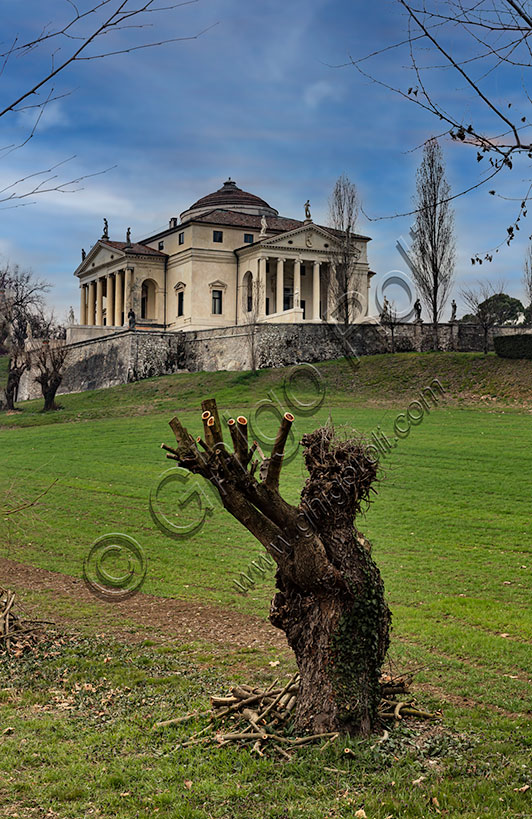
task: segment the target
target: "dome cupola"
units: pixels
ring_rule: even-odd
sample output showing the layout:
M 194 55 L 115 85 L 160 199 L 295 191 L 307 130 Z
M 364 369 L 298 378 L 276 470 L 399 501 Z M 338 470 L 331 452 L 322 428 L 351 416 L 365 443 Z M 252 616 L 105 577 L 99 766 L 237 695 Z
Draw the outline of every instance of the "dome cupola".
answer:
M 218 190 L 199 199 L 185 211 L 181 215 L 181 222 L 187 221 L 192 218 L 216 209 L 229 210 L 253 215 L 278 216 L 278 211 L 271 207 L 266 201 L 255 195 L 239 188 L 230 177 Z

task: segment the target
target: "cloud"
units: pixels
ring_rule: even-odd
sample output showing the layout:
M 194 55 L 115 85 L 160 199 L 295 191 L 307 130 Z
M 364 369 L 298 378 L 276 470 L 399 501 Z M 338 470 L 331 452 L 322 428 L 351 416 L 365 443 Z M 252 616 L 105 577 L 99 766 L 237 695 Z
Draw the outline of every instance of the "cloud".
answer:
M 69 125 L 70 120 L 66 112 L 65 107 L 60 100 L 55 100 L 47 104 L 42 112 L 38 125 L 39 132 L 41 133 L 54 128 L 61 127 L 63 128 Z M 33 108 L 28 109 L 17 112 L 16 119 L 16 125 L 22 130 L 29 134 L 32 130 L 38 120 L 41 109 Z
M 309 85 L 305 90 L 303 98 L 306 106 L 312 109 L 316 109 L 324 102 L 329 100 L 335 102 L 339 102 L 343 96 L 343 90 L 337 85 L 324 80 L 320 80 Z

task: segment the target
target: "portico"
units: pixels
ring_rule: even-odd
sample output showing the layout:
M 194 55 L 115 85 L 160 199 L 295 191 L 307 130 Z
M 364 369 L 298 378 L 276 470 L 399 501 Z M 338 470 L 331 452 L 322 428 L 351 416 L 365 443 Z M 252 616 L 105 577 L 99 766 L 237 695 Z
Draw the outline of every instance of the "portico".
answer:
M 131 305 L 131 292 L 134 272 L 134 268 L 125 268 L 96 278 L 80 285 L 80 323 L 89 326 L 106 326 L 121 327 L 127 324 L 127 313 Z
M 244 273 L 240 286 L 241 296 L 240 300 L 241 306 L 239 320 L 246 321 L 248 314 L 256 314 L 258 321 L 277 322 L 320 321 L 327 318 L 327 284 L 330 266 L 328 262 L 308 258 L 261 255 L 255 260 L 247 259 L 248 270 Z
M 128 325 L 128 313 L 132 308 L 138 321 L 157 325 L 163 322 L 165 255 L 161 253 L 156 256 L 151 249 L 147 248 L 140 252 L 132 245 L 101 239 L 84 259 L 76 272 L 80 279 L 80 324 L 90 327 L 102 327 L 118 329 Z
M 238 248 L 240 278 L 238 284 L 239 289 L 237 324 L 248 323 L 252 319 L 261 322 L 306 322 L 335 321 L 331 282 L 333 277 L 334 267 L 331 257 L 331 247 L 334 243 L 334 236 L 308 219 L 303 226 L 277 237 L 267 238 L 248 248 Z M 359 266 L 365 291 L 361 297 L 367 301 L 367 290 L 369 286 L 366 263 L 361 258 Z

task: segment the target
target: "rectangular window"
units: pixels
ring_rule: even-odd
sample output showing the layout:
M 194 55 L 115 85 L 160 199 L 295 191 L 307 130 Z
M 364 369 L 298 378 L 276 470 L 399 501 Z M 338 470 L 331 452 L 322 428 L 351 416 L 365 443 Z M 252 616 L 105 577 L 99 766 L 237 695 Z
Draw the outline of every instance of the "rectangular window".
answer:
M 161 251 L 164 249 L 164 241 L 159 241 L 158 246 L 158 250 Z
M 301 300 L 300 303 L 300 305 L 303 311 L 303 319 L 306 319 L 306 305 L 305 300 Z
M 222 290 L 212 290 L 212 313 L 216 315 L 222 315 Z
M 179 291 L 178 294 L 178 298 L 177 313 L 178 317 L 184 315 L 184 291 Z
M 185 236 L 184 232 L 180 232 L 178 236 L 178 243 L 179 245 L 183 245 L 184 243 L 184 236 Z
M 254 236 L 253 234 L 245 233 L 244 236 L 244 243 L 250 243 L 250 244 L 254 242 Z
M 270 302 L 270 301 L 269 297 L 266 297 L 266 302 L 265 309 L 266 315 L 269 315 L 270 311 L 270 306 L 269 308 Z
M 219 231 L 215 230 L 214 232 L 213 230 L 213 242 L 218 243 L 222 243 L 223 241 L 223 231 Z

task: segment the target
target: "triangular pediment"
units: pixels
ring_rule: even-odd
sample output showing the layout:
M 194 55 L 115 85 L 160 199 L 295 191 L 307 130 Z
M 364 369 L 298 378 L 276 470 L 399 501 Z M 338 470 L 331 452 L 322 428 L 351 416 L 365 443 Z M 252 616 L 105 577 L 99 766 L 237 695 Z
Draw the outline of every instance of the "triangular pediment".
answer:
M 218 278 L 217 280 L 213 281 L 209 283 L 209 287 L 211 290 L 214 289 L 221 289 L 225 290 L 227 288 L 227 284 Z
M 123 259 L 126 255 L 123 250 L 115 248 L 105 244 L 102 240 L 99 240 L 91 249 L 84 259 L 75 271 L 74 275 L 81 277 L 90 273 L 95 270 L 110 264 L 114 264 L 118 259 Z
M 325 229 L 310 222 L 292 230 L 270 238 L 262 240 L 261 246 L 265 248 L 276 248 L 309 249 L 319 251 L 326 251 L 333 247 L 337 242 L 336 237 Z

